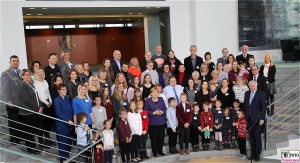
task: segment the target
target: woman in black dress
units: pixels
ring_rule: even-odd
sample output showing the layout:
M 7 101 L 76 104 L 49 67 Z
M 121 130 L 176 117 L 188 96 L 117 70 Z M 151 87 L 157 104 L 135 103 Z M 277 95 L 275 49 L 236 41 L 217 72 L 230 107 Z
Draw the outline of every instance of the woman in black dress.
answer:
M 145 101 L 149 96 L 150 94 L 150 90 L 156 85 L 152 84 L 152 80 L 150 74 L 146 74 L 144 77 L 143 84 L 143 88 L 142 97 Z
M 210 96 L 208 86 L 208 81 L 202 81 L 201 90 L 200 89 L 199 94 L 197 98 L 195 99 L 199 100 L 196 102 L 200 105 L 198 106 L 202 106 L 203 103 L 204 102 L 206 101 L 210 103 Z M 204 109 L 202 107 L 200 108 Z
M 229 83 L 228 79 L 223 79 L 222 82 L 222 87 L 217 90 L 217 99 L 221 100 L 222 104 L 221 108 L 222 107 L 224 110 L 227 107 L 232 107 L 233 105 L 233 100 L 235 99 L 235 95 L 233 90 L 228 86 L 229 84 Z

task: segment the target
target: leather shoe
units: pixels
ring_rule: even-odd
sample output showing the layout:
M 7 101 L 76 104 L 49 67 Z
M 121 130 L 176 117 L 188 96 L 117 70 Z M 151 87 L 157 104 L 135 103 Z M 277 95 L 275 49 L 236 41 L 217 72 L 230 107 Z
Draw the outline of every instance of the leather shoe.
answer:
M 162 152 L 161 152 L 157 154 L 160 154 L 158 155 L 164 156 L 166 155 Z
M 254 160 L 256 158 L 252 156 L 247 158 L 249 159 L 247 160 Z
M 260 161 L 260 157 L 256 157 L 255 160 L 255 162 L 259 162 Z

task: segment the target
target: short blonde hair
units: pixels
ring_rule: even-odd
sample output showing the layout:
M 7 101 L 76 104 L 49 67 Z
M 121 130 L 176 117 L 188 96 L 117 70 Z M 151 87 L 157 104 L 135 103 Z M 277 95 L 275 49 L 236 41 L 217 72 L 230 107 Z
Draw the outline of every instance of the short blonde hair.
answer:
M 66 50 L 65 50 L 61 52 L 61 58 L 64 59 L 65 54 L 69 54 L 70 56 L 70 52 Z
M 198 71 L 194 71 L 192 74 L 192 78 L 194 78 L 195 74 L 196 76 L 197 74 L 199 79 L 200 75 Z

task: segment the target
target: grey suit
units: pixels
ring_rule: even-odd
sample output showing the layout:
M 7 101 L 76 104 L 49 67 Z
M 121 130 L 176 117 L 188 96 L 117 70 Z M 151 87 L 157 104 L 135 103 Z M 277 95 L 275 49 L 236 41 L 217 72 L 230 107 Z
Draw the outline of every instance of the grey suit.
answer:
M 19 94 L 19 90 L 23 84 L 23 82 L 20 76 L 10 67 L 1 74 L 1 100 L 5 102 L 13 102 L 11 103 L 18 106 L 20 105 Z M 17 107 L 12 107 L 12 108 L 7 105 L 6 107 L 8 119 L 9 119 L 16 121 L 20 121 L 19 110 Z M 19 141 L 16 137 L 12 137 L 14 136 L 19 136 L 19 132 L 13 129 L 18 129 L 19 124 L 11 121 L 8 121 L 9 131 L 10 135 L 12 136 L 11 139 L 10 141 L 15 142 Z
M 223 57 L 217 59 L 217 63 L 216 67 L 217 67 L 218 63 L 222 63 L 223 65 L 223 67 L 226 63 Z M 227 57 L 226 60 L 227 62 Z
M 68 73 L 70 69 L 69 65 L 64 61 L 63 60 L 60 64 L 60 69 L 63 81 L 65 84 L 68 83 L 69 79 L 68 78 Z M 71 65 L 72 70 L 75 66 L 74 62 L 70 61 Z

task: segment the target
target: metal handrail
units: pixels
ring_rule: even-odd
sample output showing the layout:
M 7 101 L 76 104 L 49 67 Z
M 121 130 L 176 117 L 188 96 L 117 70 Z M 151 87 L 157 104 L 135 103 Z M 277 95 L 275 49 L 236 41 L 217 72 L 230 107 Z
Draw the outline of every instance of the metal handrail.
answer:
M 66 121 L 64 121 L 60 119 L 56 118 L 34 111 L 24 108 L 23 107 L 8 103 L 1 100 L 0 99 L 0 103 L 1 103 L 15 107 L 26 111 L 35 114 L 54 120 L 68 124 L 70 124 Z M 87 157 L 85 156 L 80 155 L 90 149 L 93 151 L 93 149 L 92 147 L 100 142 L 100 139 L 94 142 L 92 140 L 89 145 L 86 147 L 84 148 L 76 147 L 83 150 L 80 151 L 70 158 L 64 161 L 67 162 L 74 161 L 72 160 L 79 156 L 82 157 Z M 11 152 L 11 150 L 5 148 L 4 150 L 11 153 L 17 154 L 23 156 L 29 154 L 22 154 L 24 153 L 13 151 L 15 152 Z M 50 162 L 46 160 L 44 160 L 41 158 L 35 157 L 35 158 L 27 156 L 30 158 L 40 161 L 45 162 Z M 95 132 L 101 135 L 101 134 L 99 131 L 91 129 L 89 129 L 89 133 Z M 45 130 L 38 128 L 25 124 L 21 123 L 23 125 L 24 125 L 37 129 L 45 131 Z M 43 152 L 52 155 L 58 156 L 58 155 L 44 151 L 41 152 Z M 1 132 L 2 134 L 9 135 L 15 137 L 17 137 L 16 136 Z M 1 118 L 12 121 L 14 120 L 11 120 L 2 116 Z M 77 127 L 81 127 L 79 125 L 75 124 L 73 124 L 73 126 Z M 1 141 L 10 143 L 8 142 L 10 141 L 3 140 L 1 140 Z M 24 145 L 18 145 L 20 146 L 24 146 L 27 148 L 31 148 Z M 68 137 L 67 138 L 75 140 L 78 140 Z M 20 122 L 13 121 L 16 123 L 20 123 Z M 92 162 L 94 162 L 93 157 L 92 158 Z M 25 140 L 29 142 L 31 141 L 29 140 Z M 33 149 L 38 151 L 40 151 L 37 149 Z M 64 137 L 66 136 L 60 135 Z M 21 138 L 19 139 L 23 139 L 23 140 L 25 139 Z M 3 149 L 3 147 L 0 148 L 1 149 Z M 72 153 L 74 152 L 70 152 L 68 153 Z M 50 134 L 50 131 L 46 131 L 49 132 Z M 57 135 L 56 132 L 55 134 Z M 39 135 L 34 135 L 37 136 Z M 67 152 L 69 151 L 64 151 Z M 2 124 L 1 126 L 3 126 Z M 25 132 L 24 130 L 23 132 Z M 54 133 L 53 131 L 52 133 Z M 30 132 L 29 134 L 31 134 Z M 35 141 L 34 143 L 36 143 Z M 39 144 L 38 142 L 37 144 Z M 54 148 L 53 146 L 52 148 Z M 61 157 L 60 155 L 59 157 Z M 92 139 L 92 136 L 91 137 Z

